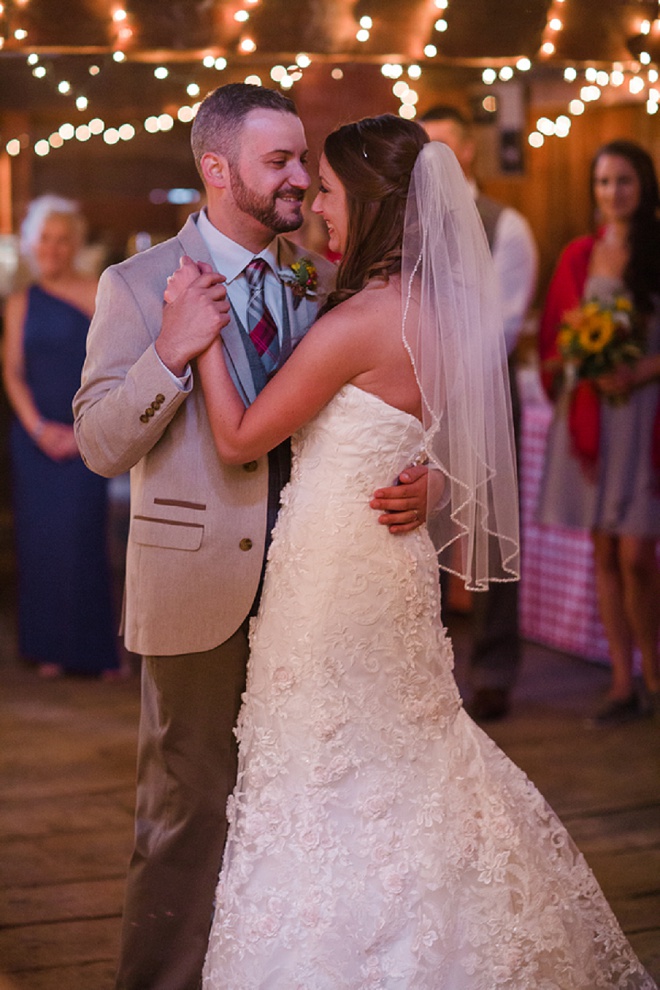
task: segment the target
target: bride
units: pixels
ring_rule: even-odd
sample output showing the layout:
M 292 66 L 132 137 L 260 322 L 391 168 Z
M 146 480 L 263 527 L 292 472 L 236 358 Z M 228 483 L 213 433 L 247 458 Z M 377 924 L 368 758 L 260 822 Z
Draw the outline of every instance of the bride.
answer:
M 440 621 L 437 564 L 455 569 L 472 589 L 517 576 L 517 503 L 504 348 L 490 256 L 470 192 L 451 150 L 428 140 L 419 125 L 386 115 L 343 126 L 326 139 L 314 209 L 327 223 L 331 249 L 343 254 L 336 287 L 315 326 L 253 404 L 245 410 L 226 369 L 219 341 L 198 362 L 218 453 L 228 463 L 244 464 L 293 434 L 294 463 L 272 542 L 260 611 L 253 623 L 248 681 L 237 732 L 240 748 L 238 783 L 229 806 L 230 826 L 202 983 L 207 990 L 597 990 L 651 990 L 655 985 L 630 948 L 588 867 L 558 819 L 525 776 L 466 715 L 453 676 L 452 646 Z M 375 486 L 413 460 L 429 461 L 429 476 L 447 479 L 425 527 L 394 540 L 375 521 L 368 501 Z M 171 284 L 171 292 L 197 277 L 188 258 Z

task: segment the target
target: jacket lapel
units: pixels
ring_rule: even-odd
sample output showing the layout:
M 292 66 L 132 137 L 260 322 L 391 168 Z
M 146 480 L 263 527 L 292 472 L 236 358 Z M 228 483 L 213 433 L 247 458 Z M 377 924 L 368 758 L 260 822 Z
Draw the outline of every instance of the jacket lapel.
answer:
M 231 311 L 230 322 L 222 331 L 222 336 L 228 370 L 246 405 L 252 402 L 257 397 L 253 374 L 243 341 L 241 331 Z M 209 264 L 213 264 L 205 242 L 199 233 L 196 223 L 197 214 L 193 214 L 188 219 L 178 235 L 178 239 L 182 246 L 182 252 L 188 255 L 195 261 L 203 261 Z
M 299 342 L 315 320 L 318 308 L 318 303 L 316 297 L 303 297 L 296 306 L 293 291 L 291 285 L 286 285 L 284 294 L 286 300 L 291 337 L 292 349 Z M 304 256 L 304 252 L 296 245 L 282 237 L 279 243 L 279 260 L 281 269 L 290 267 L 292 263 Z

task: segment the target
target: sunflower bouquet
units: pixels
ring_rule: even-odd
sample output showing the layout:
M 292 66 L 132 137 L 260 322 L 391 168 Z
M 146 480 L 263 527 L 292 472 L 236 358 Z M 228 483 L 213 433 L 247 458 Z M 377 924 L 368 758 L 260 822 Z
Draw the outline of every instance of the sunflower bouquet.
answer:
M 564 362 L 565 374 L 569 384 L 581 379 L 594 379 L 613 371 L 622 364 L 634 364 L 644 353 L 644 326 L 628 297 L 619 295 L 609 305 L 593 299 L 572 310 L 566 312 L 558 334 L 558 348 Z M 608 402 L 621 402 L 619 397 L 609 397 Z

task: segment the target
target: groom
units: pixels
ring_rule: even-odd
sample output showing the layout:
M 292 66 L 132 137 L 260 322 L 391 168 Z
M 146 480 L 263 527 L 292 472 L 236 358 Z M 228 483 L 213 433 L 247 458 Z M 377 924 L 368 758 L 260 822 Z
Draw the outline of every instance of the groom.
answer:
M 305 333 L 333 282 L 334 266 L 307 252 L 306 272 L 317 277 L 317 287 L 290 284 L 303 252 L 283 235 L 301 226 L 303 197 L 310 183 L 304 130 L 291 100 L 276 91 L 232 83 L 209 94 L 199 108 L 192 130 L 192 149 L 207 194 L 207 208 L 189 219 L 176 237 L 103 272 L 81 385 L 74 401 L 76 437 L 86 465 L 108 477 L 131 470 L 131 517 L 122 626 L 127 648 L 142 655 L 142 702 L 139 733 L 135 847 L 129 867 L 117 990 L 198 990 L 226 833 L 225 804 L 236 778 L 236 749 L 233 732 L 244 687 L 248 648 L 248 618 L 255 610 L 267 543 L 289 467 L 288 442 L 266 457 L 234 468 L 218 460 L 192 361 L 222 329 L 231 375 L 248 404 Z M 425 482 L 419 469 L 410 469 L 407 484 L 382 490 L 370 504 L 381 511 L 380 522 L 405 532 L 423 518 Z M 162 303 L 168 280 L 183 254 L 225 275 L 225 285 L 211 286 L 202 275 L 166 307 Z

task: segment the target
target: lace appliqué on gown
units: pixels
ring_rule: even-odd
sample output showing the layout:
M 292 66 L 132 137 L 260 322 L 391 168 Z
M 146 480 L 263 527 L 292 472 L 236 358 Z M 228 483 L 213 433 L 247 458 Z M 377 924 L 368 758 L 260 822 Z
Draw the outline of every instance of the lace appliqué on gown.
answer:
M 367 504 L 374 489 L 393 479 L 420 449 L 423 428 L 414 418 L 349 385 L 295 439 L 293 472 L 274 535 L 260 612 L 253 624 L 247 689 L 237 731 L 240 744 L 239 780 L 229 805 L 230 827 L 204 975 L 205 990 L 561 990 L 653 988 L 625 940 L 589 869 L 556 816 L 524 775 L 464 713 L 454 680 L 452 647 L 440 622 L 437 570 L 433 549 L 424 530 L 393 539 Z

